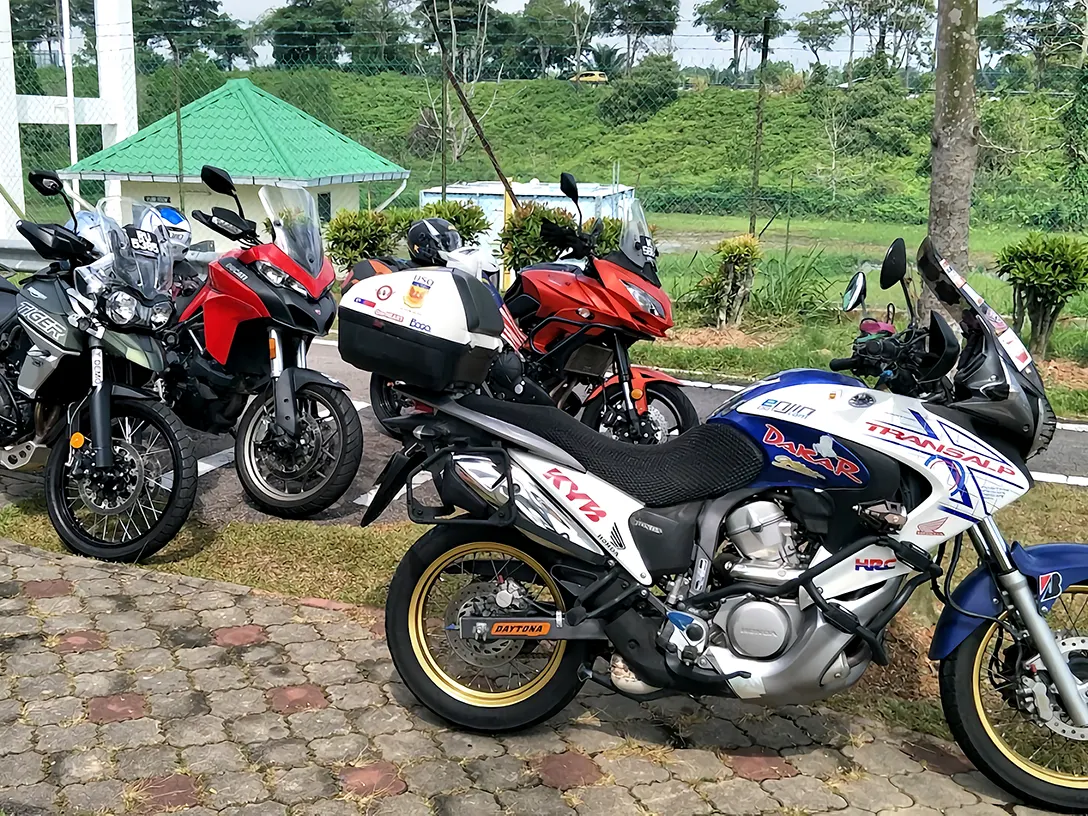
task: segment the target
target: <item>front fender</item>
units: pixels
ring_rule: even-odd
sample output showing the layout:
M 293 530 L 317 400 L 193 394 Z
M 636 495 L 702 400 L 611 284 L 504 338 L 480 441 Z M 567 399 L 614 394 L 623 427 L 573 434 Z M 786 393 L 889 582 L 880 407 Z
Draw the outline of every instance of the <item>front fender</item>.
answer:
M 344 391 L 350 390 L 346 385 L 329 377 L 321 372 L 304 368 L 285 368 L 283 372 L 276 380 L 274 386 L 275 411 L 276 425 L 293 438 L 297 432 L 297 404 L 296 395 L 299 389 L 308 384 L 318 384 Z
M 641 366 L 631 366 L 632 382 L 632 388 L 642 390 L 643 397 L 636 401 L 636 405 L 639 411 L 644 413 L 648 407 L 645 391 L 645 384 L 654 381 L 671 383 L 677 385 L 682 385 L 680 380 L 667 374 L 652 368 Z M 601 395 L 605 389 L 618 385 L 619 381 L 618 376 L 612 376 L 602 385 L 593 390 L 588 397 L 587 401 Z
M 1015 565 L 1027 577 L 1033 581 L 1041 610 L 1048 611 L 1066 587 L 1088 581 L 1088 545 L 1075 543 L 1046 543 L 1026 548 L 1016 543 L 1010 554 Z M 959 607 L 976 615 L 995 617 L 1003 610 L 994 580 L 987 567 L 979 567 L 969 574 L 952 593 L 952 598 Z M 962 614 L 950 605 L 945 607 L 936 626 L 929 652 L 930 660 L 943 660 L 977 628 L 985 624 L 986 620 Z

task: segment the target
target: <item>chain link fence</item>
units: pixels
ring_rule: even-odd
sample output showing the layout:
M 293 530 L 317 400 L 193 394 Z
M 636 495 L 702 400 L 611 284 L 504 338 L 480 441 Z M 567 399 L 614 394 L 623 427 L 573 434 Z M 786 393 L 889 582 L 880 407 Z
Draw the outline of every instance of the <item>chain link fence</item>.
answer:
M 666 253 L 706 250 L 724 235 L 747 231 L 751 220 L 775 240 L 814 243 L 837 228 L 845 240 L 864 223 L 919 231 L 927 219 L 932 111 L 932 30 L 910 42 L 861 43 L 852 52 L 803 45 L 798 36 L 800 20 L 769 22 L 765 62 L 760 33 L 716 43 L 710 34 L 678 51 L 670 38 L 650 37 L 634 44 L 637 61 L 629 65 L 627 42 L 583 37 L 580 45 L 532 46 L 500 25 L 472 19 L 442 30 L 453 73 L 458 77 L 506 175 L 518 181 L 557 181 L 560 171 L 572 171 L 581 181 L 633 186 L 659 227 Z M 160 42 L 176 44 L 178 59 L 165 47 L 136 46 L 139 123 L 143 127 L 241 76 L 412 172 L 399 204 L 414 205 L 421 189 L 460 182 L 494 180 L 494 172 L 453 92 L 443 99 L 444 74 L 438 50 L 420 34 L 308 27 L 265 29 L 213 49 L 185 41 L 192 30 L 166 22 Z M 973 215 L 976 228 L 1077 228 L 1084 209 L 1067 191 L 1085 123 L 1068 112 L 1088 111 L 1087 95 L 1076 55 L 1039 66 L 1030 56 L 998 59 L 983 40 L 979 71 L 981 146 Z M 16 43 L 18 92 L 64 96 L 64 76 L 57 53 L 41 43 Z M 54 125 L 22 125 L 24 168 L 68 165 L 68 129 Z M 75 95 L 98 94 L 93 48 L 86 43 L 76 56 Z M 78 152 L 83 158 L 102 146 L 100 128 L 80 126 Z M 396 184 L 363 185 L 361 208 L 385 200 Z M 691 67 L 713 48 L 729 68 Z M 52 205 L 31 194 L 26 197 L 33 217 L 41 217 Z M 716 19 L 716 29 L 725 33 L 742 25 Z M 542 19 L 532 24 L 544 32 L 556 22 Z

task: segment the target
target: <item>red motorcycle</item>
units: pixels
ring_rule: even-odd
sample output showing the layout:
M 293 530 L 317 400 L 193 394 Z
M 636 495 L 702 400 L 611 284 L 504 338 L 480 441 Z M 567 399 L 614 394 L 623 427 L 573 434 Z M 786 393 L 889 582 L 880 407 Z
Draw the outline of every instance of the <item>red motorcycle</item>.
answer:
M 176 298 L 178 321 L 171 334 L 176 359 L 164 380 L 164 397 L 183 421 L 193 427 L 217 433 L 232 430 L 237 421 L 235 461 L 241 484 L 254 503 L 270 514 L 291 518 L 305 517 L 326 509 L 344 494 L 359 469 L 363 445 L 360 418 L 343 385 L 307 367 L 307 350 L 313 338 L 327 334 L 337 314 L 331 290 L 335 277 L 330 261 L 324 257 L 316 202 L 305 189 L 296 187 L 264 187 L 258 192 L 274 239 L 270 244 L 259 239 L 256 222 L 246 219 L 229 173 L 206 165 L 200 178 L 214 192 L 233 197 L 238 212 L 215 206 L 210 214 L 194 211 L 193 219 L 242 246 L 210 263 L 207 279 Z
M 526 375 L 545 388 L 557 406 L 575 414 L 581 407 L 583 422 L 616 438 L 639 443 L 660 443 L 699 424 L 698 413 L 675 378 L 654 369 L 630 365 L 629 347 L 637 341 L 663 337 L 673 324 L 670 299 L 662 288 L 656 269 L 657 252 L 641 203 L 631 199 L 623 221 L 619 250 L 602 257 L 595 250 L 604 223 L 599 219 L 590 234 L 546 220 L 540 232 L 543 240 L 579 264 L 561 261 L 523 268 L 503 299 L 524 337 L 518 345 L 526 364 Z M 581 214 L 576 180 L 570 173 L 562 173 L 560 187 Z M 591 389 L 584 404 L 580 404 L 576 391 L 580 385 Z

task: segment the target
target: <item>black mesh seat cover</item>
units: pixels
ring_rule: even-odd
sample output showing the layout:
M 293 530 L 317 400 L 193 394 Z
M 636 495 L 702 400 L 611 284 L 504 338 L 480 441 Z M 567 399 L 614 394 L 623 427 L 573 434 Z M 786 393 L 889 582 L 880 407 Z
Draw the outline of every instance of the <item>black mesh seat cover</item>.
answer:
M 745 487 L 756 479 L 764 464 L 763 451 L 740 430 L 721 424 L 700 425 L 664 444 L 647 446 L 627 443 L 608 438 L 555 407 L 517 404 L 470 394 L 459 401 L 465 407 L 530 431 L 567 452 L 593 474 L 650 507 L 663 507 L 715 497 Z

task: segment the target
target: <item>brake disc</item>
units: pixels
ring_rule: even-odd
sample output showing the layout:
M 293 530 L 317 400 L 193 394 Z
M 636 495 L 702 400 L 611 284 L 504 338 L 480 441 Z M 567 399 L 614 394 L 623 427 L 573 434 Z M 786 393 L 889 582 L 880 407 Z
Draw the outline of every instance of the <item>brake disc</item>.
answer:
M 446 628 L 447 639 L 456 656 L 470 665 L 482 669 L 499 667 L 516 657 L 522 650 L 525 640 L 495 640 L 481 641 L 460 637 L 460 619 L 467 616 L 479 616 L 493 608 L 494 614 L 501 615 L 501 610 L 495 608 L 494 600 L 496 593 L 495 583 L 478 581 L 469 584 L 451 598 L 447 606 L 445 621 L 447 627 L 453 625 L 453 629 Z
M 92 481 L 99 471 L 92 467 L 87 469 L 84 476 L 79 480 L 78 488 L 80 497 L 84 504 L 99 515 L 117 515 L 128 512 L 135 504 L 144 484 L 145 478 L 145 469 L 143 459 L 138 454 L 133 446 L 126 442 L 114 442 L 114 471 L 124 476 L 109 476 L 109 483 L 97 484 Z
M 1021 683 L 1022 692 L 1033 704 L 1037 720 L 1048 729 L 1068 739 L 1080 741 L 1088 741 L 1088 727 L 1078 727 L 1069 722 L 1056 691 L 1048 683 L 1042 682 L 1047 673 L 1041 657 L 1037 656 L 1027 663 L 1027 668 L 1037 672 L 1037 676 L 1024 678 Z M 1071 665 L 1075 662 L 1069 657 L 1074 656 L 1081 658 L 1076 663 L 1081 673 L 1073 672 L 1081 684 L 1088 682 L 1088 637 L 1066 637 L 1058 641 L 1058 647 Z

